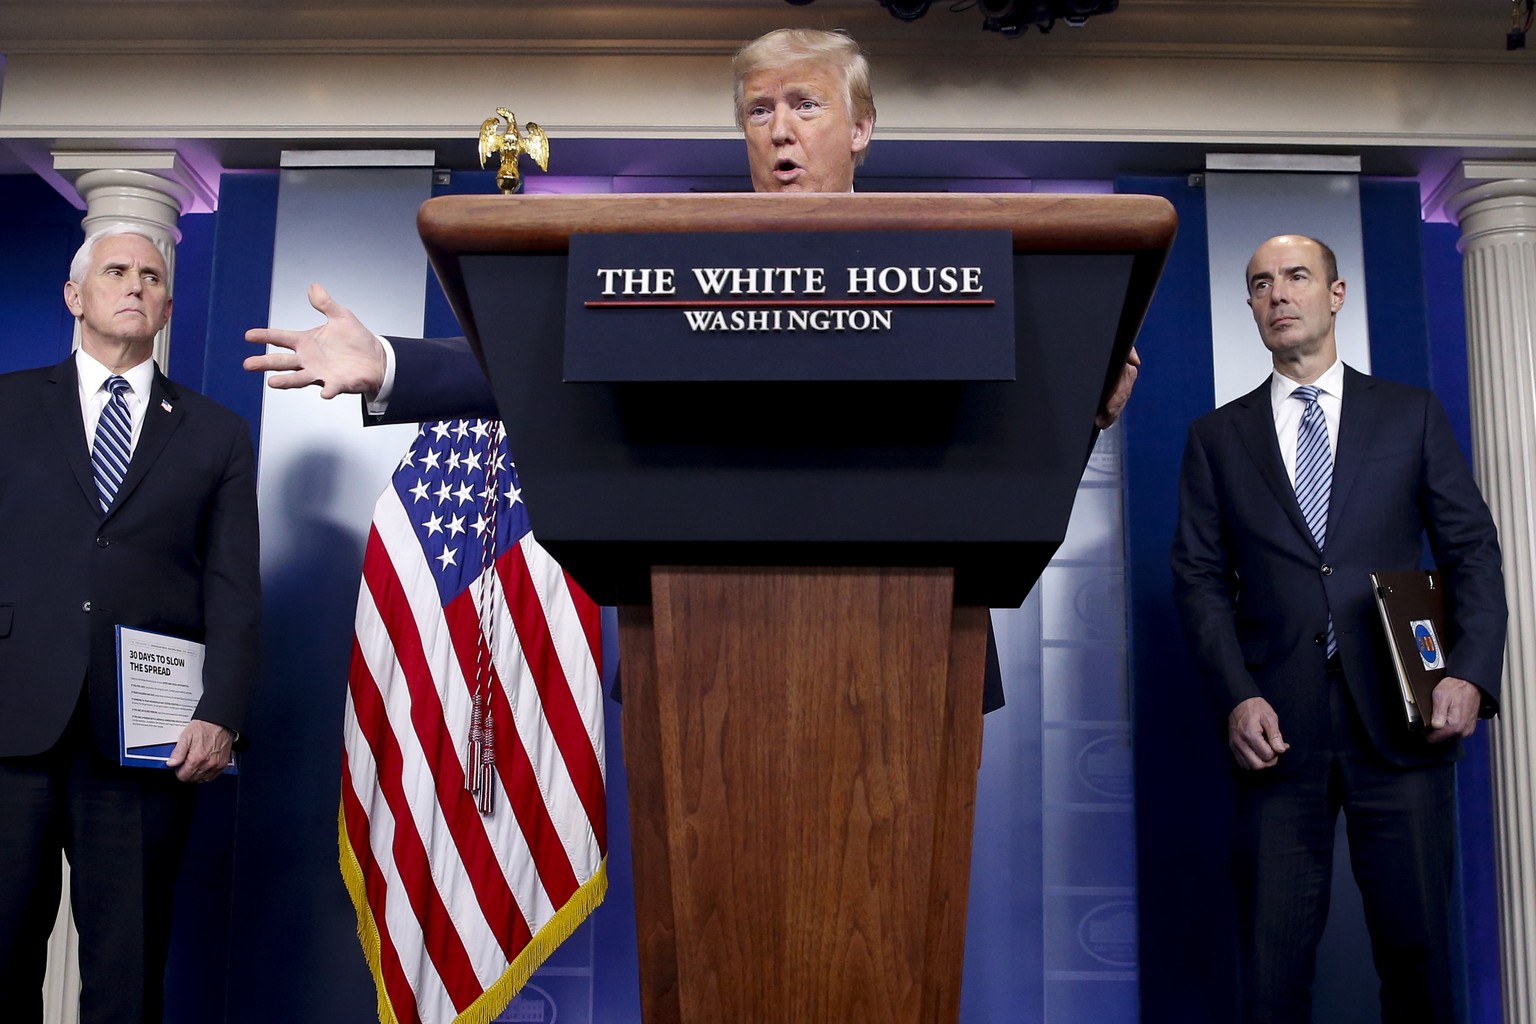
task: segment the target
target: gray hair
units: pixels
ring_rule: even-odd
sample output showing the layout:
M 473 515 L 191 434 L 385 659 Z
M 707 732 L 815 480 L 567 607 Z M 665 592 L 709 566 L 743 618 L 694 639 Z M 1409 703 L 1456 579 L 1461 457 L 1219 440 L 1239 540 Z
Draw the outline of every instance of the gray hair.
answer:
M 118 223 L 96 230 L 87 236 L 71 261 L 69 271 L 69 280 L 78 286 L 82 284 L 91 262 L 96 245 L 105 238 L 123 235 L 136 235 L 144 238 L 158 249 L 158 240 L 146 229 L 129 223 Z

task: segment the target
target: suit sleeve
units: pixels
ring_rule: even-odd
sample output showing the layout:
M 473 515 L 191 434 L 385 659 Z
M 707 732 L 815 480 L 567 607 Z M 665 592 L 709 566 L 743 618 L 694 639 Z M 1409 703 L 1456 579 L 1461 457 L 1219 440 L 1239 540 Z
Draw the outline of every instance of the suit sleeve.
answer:
M 1438 400 L 1430 396 L 1424 422 L 1422 490 L 1420 504 L 1431 551 L 1447 585 L 1447 662 L 1450 673 L 1475 684 L 1485 693 L 1484 716 L 1496 713 L 1500 696 L 1507 623 L 1507 610 L 1497 528 L 1456 442 L 1446 414 Z
M 390 337 L 396 360 L 395 382 L 385 412 L 377 416 L 369 415 L 364 401 L 364 419 L 367 424 L 407 423 L 459 418 L 500 419 L 493 391 L 476 356 L 465 338 L 411 339 Z
M 244 421 L 233 421 L 224 472 L 209 498 L 203 582 L 205 641 L 204 692 L 193 717 L 226 727 L 238 733 L 244 732 L 247 705 L 258 672 L 261 603 L 259 541 L 254 453 Z
M 1219 498 L 1207 448 L 1195 426 L 1188 433 L 1179 482 L 1179 510 L 1171 554 L 1175 602 L 1201 673 L 1213 687 L 1212 696 L 1222 717 L 1247 698 L 1262 696 L 1258 686 L 1246 668 L 1237 635 L 1235 611 L 1238 583 L 1237 575 L 1226 550 Z

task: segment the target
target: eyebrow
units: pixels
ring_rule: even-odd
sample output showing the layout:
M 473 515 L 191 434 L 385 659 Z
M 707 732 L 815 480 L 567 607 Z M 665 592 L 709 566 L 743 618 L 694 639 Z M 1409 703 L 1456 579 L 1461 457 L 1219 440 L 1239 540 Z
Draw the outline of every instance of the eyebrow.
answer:
M 1281 268 L 1281 273 L 1288 276 L 1298 272 L 1312 273 L 1311 268 L 1304 264 L 1299 264 Z M 1268 271 L 1261 271 L 1250 276 L 1248 280 L 1250 285 L 1256 282 L 1274 280 L 1274 275 Z
M 115 269 L 125 271 L 134 267 L 134 262 L 127 260 L 117 260 L 102 264 L 97 273 Z M 142 273 L 154 274 L 155 276 L 164 277 L 165 273 L 164 269 L 152 263 L 144 263 L 139 265 Z
M 809 98 L 825 103 L 828 94 L 805 83 L 790 82 L 781 89 L 768 90 L 752 95 L 743 96 L 743 106 L 748 109 L 757 104 L 771 105 L 779 97 L 790 100 Z

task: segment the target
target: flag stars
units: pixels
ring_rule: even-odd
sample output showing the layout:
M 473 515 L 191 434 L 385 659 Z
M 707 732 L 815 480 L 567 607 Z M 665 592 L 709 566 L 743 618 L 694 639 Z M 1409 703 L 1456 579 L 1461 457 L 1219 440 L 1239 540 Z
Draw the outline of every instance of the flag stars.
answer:
M 395 483 L 421 546 L 422 554 L 445 589 L 464 585 L 460 577 L 473 575 L 483 556 L 495 558 L 506 543 L 516 543 L 518 536 L 528 529 L 526 518 L 518 513 L 511 519 L 501 519 L 502 511 L 525 503 L 502 425 L 496 421 L 464 419 L 423 425 L 409 451 L 402 457 Z

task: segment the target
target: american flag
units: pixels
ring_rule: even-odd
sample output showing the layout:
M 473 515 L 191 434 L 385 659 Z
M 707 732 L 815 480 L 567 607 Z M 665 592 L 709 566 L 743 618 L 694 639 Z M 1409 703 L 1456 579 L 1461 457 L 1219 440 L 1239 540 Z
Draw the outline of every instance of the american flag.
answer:
M 461 419 L 424 425 L 376 506 L 365 553 L 349 679 L 339 820 L 341 869 L 357 912 L 360 938 L 375 980 L 380 1021 L 390 1024 L 483 1024 L 494 1019 L 544 960 L 602 899 L 606 889 L 606 810 L 599 610 L 534 539 L 501 423 Z

